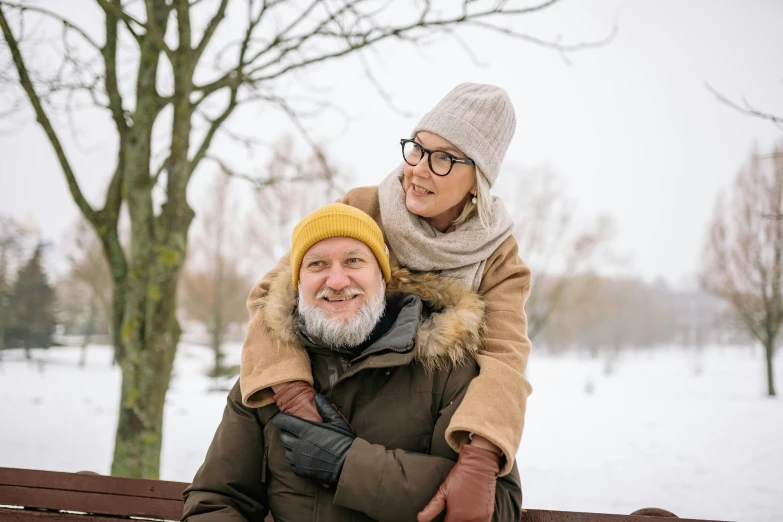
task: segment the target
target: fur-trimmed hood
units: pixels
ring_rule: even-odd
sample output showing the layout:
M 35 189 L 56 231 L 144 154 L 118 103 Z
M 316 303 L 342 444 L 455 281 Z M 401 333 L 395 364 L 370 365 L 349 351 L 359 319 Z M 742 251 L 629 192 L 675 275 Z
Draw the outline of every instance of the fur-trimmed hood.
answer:
M 429 273 L 415 273 L 403 268 L 393 268 L 391 278 L 386 288 L 387 296 L 392 293 L 408 293 L 418 296 L 432 312 L 423 319 L 417 330 L 414 357 L 428 370 L 445 369 L 462 364 L 473 358 L 480 347 L 485 333 L 485 304 L 479 295 L 456 280 Z M 296 292 L 293 287 L 290 267 L 278 272 L 270 285 L 269 292 L 261 304 L 266 326 L 275 337 L 285 343 L 300 343 Z

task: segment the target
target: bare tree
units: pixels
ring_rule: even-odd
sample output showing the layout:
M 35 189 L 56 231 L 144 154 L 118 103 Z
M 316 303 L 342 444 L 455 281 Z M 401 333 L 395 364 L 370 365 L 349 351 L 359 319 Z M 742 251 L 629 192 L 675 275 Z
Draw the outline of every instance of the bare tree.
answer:
M 182 278 L 180 301 L 184 315 L 205 325 L 210 335 L 210 344 L 214 354 L 214 364 L 209 376 L 217 379 L 235 374 L 234 369 L 225 367 L 222 346 L 228 327 L 232 324 L 245 322 L 247 318 L 245 303 L 247 291 L 250 286 L 250 277 L 241 270 L 242 256 L 238 252 L 245 252 L 240 235 L 244 221 L 239 216 L 236 199 L 230 190 L 230 177 L 220 175 L 210 189 L 211 199 L 203 214 L 198 218 L 189 243 L 188 259 Z
M 30 355 L 29 349 L 33 347 L 49 348 L 51 344 L 51 338 L 56 322 L 54 312 L 54 292 L 44 267 L 44 250 L 47 246 L 40 242 L 31 255 L 18 270 L 11 292 L 11 328 L 13 332 L 12 336 L 23 343 L 28 359 Z
M 256 278 L 265 272 L 290 250 L 292 231 L 297 222 L 310 212 L 337 199 L 341 194 L 330 180 L 319 179 L 318 174 L 319 163 L 324 160 L 331 170 L 335 170 L 327 156 L 306 155 L 297 149 L 295 141 L 292 136 L 283 136 L 275 146 L 274 153 L 267 166 L 266 170 L 269 179 L 274 180 L 274 185 L 267 190 L 256 190 L 253 206 L 247 221 L 248 227 L 245 236 L 248 240 L 253 264 L 249 267 L 250 271 Z M 345 183 L 349 180 L 344 176 L 341 182 Z M 301 185 L 302 180 L 307 182 L 306 187 Z
M 533 269 L 533 282 L 529 299 L 526 305 L 529 338 L 533 339 L 542 331 L 558 307 L 565 306 L 574 312 L 576 307 L 587 306 L 593 293 L 591 289 L 595 279 L 586 276 L 608 260 L 608 247 L 613 234 L 613 223 L 609 217 L 601 216 L 587 222 L 577 220 L 574 202 L 569 199 L 558 183 L 557 175 L 547 168 L 516 173 L 517 185 L 513 190 L 514 198 L 504 198 L 512 206 L 510 210 L 516 221 L 515 236 L 518 242 L 520 254 Z
M 12 318 L 12 291 L 17 273 L 24 261 L 35 246 L 36 236 L 35 231 L 8 216 L 0 215 L 0 351 L 5 347 L 6 328 L 10 326 Z
M 763 345 L 765 353 L 768 396 L 775 396 L 773 361 L 777 339 L 783 320 L 783 218 L 783 144 L 774 148 L 773 155 L 763 156 L 753 152 L 747 163 L 736 176 L 733 189 L 728 198 L 718 197 L 704 252 L 700 282 L 705 289 L 729 303 L 746 331 Z
M 111 333 L 110 315 L 111 311 L 111 276 L 101 243 L 93 228 L 82 216 L 68 234 L 64 242 L 67 246 L 68 273 L 56 284 L 56 291 L 59 317 L 73 324 L 78 324 L 83 335 L 81 365 L 86 362 L 86 348 L 95 332 Z M 119 363 L 115 350 L 114 362 Z
M 1 71 L 0 78 L 21 86 L 58 159 L 74 201 L 97 232 L 109 264 L 112 281 L 112 333 L 123 374 L 112 473 L 116 475 L 158 477 L 164 403 L 180 333 L 175 311 L 178 279 L 185 259 L 188 230 L 194 214 L 186 199 L 187 188 L 196 171 L 210 155 L 210 147 L 218 133 L 231 134 L 227 122 L 238 108 L 256 102 L 281 109 L 308 140 L 301 112 L 290 95 L 292 76 L 348 55 L 358 56 L 383 42 L 407 42 L 413 44 L 441 35 L 450 35 L 462 42 L 454 30 L 458 25 L 478 27 L 563 53 L 606 43 L 565 45 L 514 32 L 504 26 L 513 19 L 545 10 L 559 0 L 543 0 L 540 4 L 517 6 L 509 1 L 408 2 L 402 10 L 398 2 L 359 0 L 209 0 L 94 0 L 104 22 L 101 27 L 82 27 L 56 9 L 63 2 L 49 2 L 50 8 L 24 0 L 0 0 L 0 26 L 13 68 Z M 87 200 L 50 114 L 59 104 L 78 112 L 80 105 L 103 111 L 113 122 L 118 155 L 100 208 L 93 207 Z M 122 204 L 126 204 L 130 215 L 130 241 L 127 255 L 121 247 L 117 227 Z M 59 46 L 50 38 L 30 38 L 29 31 L 40 29 L 47 20 L 62 30 Z M 59 47 L 60 61 L 35 60 L 36 44 Z M 244 26 L 240 32 L 224 21 L 236 20 Z M 331 177 L 327 167 L 320 165 L 324 176 Z M 164 201 L 159 207 L 154 195 Z
M 14 268 L 14 263 L 11 257 L 15 257 L 19 244 L 19 237 L 22 233 L 21 228 L 15 221 L 8 217 L 4 216 L 0 216 L 0 352 L 5 346 L 6 329 L 9 324 L 11 317 L 11 297 L 12 279 Z

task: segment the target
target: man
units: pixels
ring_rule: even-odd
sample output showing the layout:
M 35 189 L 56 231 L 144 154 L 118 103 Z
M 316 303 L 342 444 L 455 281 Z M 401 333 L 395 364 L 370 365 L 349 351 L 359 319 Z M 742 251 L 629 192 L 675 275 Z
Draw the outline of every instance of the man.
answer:
M 305 347 L 313 370 L 315 397 L 309 384 L 287 388 L 284 397 L 276 397 L 277 404 L 290 403 L 283 409 L 299 416 L 281 413 L 275 404 L 256 409 L 243 407 L 238 383 L 230 393 L 224 415 L 203 464 L 185 493 L 184 521 L 201 522 L 213 520 L 262 520 L 269 510 L 277 522 L 324 521 L 413 521 L 436 493 L 459 457 L 444 440 L 446 427 L 478 369 L 473 357 L 481 342 L 484 308 L 477 295 L 457 282 L 433 275 L 391 270 L 382 232 L 371 218 L 356 208 L 334 203 L 309 214 L 294 229 L 290 262 L 272 281 L 261 311 L 267 326 L 277 339 L 295 340 Z M 476 491 L 475 498 L 494 503 L 493 521 L 519 521 L 521 492 L 517 469 L 497 480 L 494 495 Z M 464 445 L 457 464 L 468 470 L 462 477 L 497 475 L 501 458 L 491 451 Z M 441 510 L 437 500 L 421 516 L 428 521 Z

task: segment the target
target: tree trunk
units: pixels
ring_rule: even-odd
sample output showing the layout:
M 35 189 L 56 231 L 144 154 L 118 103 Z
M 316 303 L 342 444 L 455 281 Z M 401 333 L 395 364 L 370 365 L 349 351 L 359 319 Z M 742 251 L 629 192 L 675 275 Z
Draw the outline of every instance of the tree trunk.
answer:
M 222 352 L 222 337 L 221 333 L 217 327 L 213 327 L 211 334 L 211 345 L 214 357 L 214 365 L 212 375 L 217 380 L 221 375 L 224 368 L 223 364 L 224 356 Z
M 129 353 L 127 358 L 121 363 L 122 373 L 122 390 L 111 474 L 115 476 L 159 478 L 160 457 L 163 429 L 163 418 L 165 399 L 172 371 L 177 339 L 170 335 L 164 335 L 145 350 L 139 353 Z
M 772 397 L 776 396 L 774 381 L 773 363 L 775 344 L 775 338 L 771 338 L 764 342 L 766 365 L 768 392 L 768 396 Z
M 214 287 L 214 299 L 212 312 L 211 339 L 211 344 L 214 355 L 214 367 L 212 373 L 213 378 L 217 381 L 224 374 L 222 343 L 225 327 L 222 314 L 222 264 L 218 256 L 216 256 L 217 269 L 213 283 Z
M 124 283 L 125 273 L 121 277 L 114 275 L 113 280 L 110 328 L 110 336 L 114 351 L 112 365 L 119 365 L 122 353 L 122 323 L 124 314 L 125 294 Z M 107 255 L 111 266 L 114 261 L 111 256 Z
M 159 295 L 154 289 L 149 291 L 143 305 L 153 313 L 146 315 L 147 321 L 126 321 L 123 325 L 123 339 L 129 341 L 123 343 L 120 365 L 122 373 L 122 388 L 111 475 L 134 477 L 158 478 L 163 428 L 163 418 L 166 393 L 168 389 L 180 333 L 180 328 L 176 318 L 176 290 L 170 291 L 166 288 Z M 167 270 L 162 270 L 167 276 L 151 287 L 176 287 L 178 271 L 174 274 Z M 145 338 L 145 343 L 134 342 L 140 338 Z M 165 265 L 165 259 L 157 262 Z

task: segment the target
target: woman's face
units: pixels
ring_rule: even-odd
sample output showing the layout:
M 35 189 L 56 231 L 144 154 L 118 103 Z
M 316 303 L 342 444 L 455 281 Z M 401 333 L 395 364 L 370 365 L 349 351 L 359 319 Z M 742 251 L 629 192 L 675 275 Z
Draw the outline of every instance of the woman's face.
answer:
M 432 173 L 425 155 L 415 167 L 403 162 L 404 173 L 403 186 L 406 196 L 406 206 L 409 211 L 423 218 L 436 229 L 444 232 L 460 214 L 471 195 L 476 189 L 476 173 L 473 165 L 455 163 L 447 176 L 438 176 Z M 416 134 L 415 140 L 425 148 L 432 150 L 442 150 L 461 158 L 468 157 L 448 141 L 433 133 L 422 131 Z

